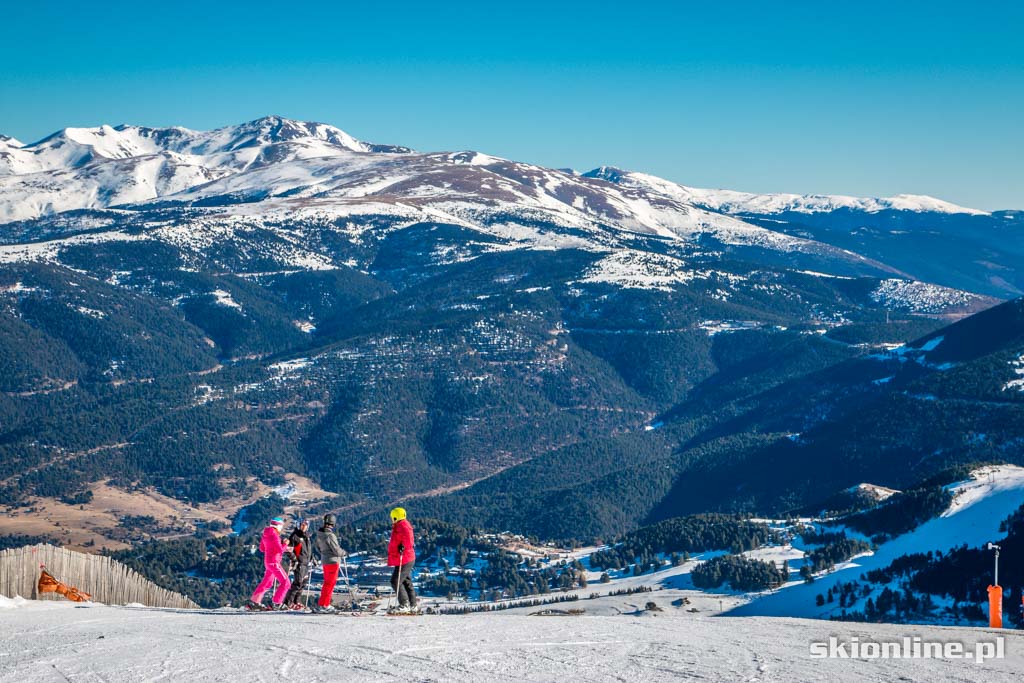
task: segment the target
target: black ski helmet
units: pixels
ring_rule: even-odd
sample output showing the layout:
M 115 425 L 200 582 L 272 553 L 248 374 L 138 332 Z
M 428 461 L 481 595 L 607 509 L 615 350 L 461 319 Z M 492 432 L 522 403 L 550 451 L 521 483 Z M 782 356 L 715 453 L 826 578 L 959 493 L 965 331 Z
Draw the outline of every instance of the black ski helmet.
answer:
M 329 513 L 324 516 L 323 520 L 325 526 L 335 526 L 336 522 L 336 518 L 334 514 Z

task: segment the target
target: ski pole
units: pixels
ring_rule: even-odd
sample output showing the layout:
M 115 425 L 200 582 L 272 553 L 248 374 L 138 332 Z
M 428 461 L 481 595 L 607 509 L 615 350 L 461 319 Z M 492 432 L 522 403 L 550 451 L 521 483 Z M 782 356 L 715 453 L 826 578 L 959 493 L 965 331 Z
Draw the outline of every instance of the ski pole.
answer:
M 402 566 L 404 563 L 404 547 L 400 553 L 400 563 L 396 570 L 397 571 L 395 584 L 393 587 L 393 599 L 391 609 L 396 609 L 398 605 L 398 592 L 400 589 L 402 578 Z
M 308 611 L 308 603 L 309 593 L 308 589 L 312 573 L 312 567 L 310 562 L 307 566 L 306 582 L 302 589 L 303 599 L 303 603 L 304 611 Z
M 351 582 L 349 575 L 347 563 L 347 556 L 342 556 L 342 575 L 348 589 L 350 600 L 350 607 L 354 608 L 355 604 L 354 595 L 353 597 Z

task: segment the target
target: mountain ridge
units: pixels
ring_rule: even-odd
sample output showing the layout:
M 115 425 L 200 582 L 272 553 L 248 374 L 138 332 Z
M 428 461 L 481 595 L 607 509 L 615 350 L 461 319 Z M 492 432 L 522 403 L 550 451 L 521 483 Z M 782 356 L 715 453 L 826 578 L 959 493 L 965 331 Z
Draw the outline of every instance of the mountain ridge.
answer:
M 234 152 L 263 144 L 316 140 L 347 151 L 367 153 L 408 153 L 413 151 L 400 146 L 366 143 L 333 126 L 320 123 L 309 123 L 272 115 L 241 124 L 225 126 L 211 131 L 196 131 L 181 127 L 155 128 L 122 124 L 115 126 L 103 125 L 91 128 L 65 128 L 31 144 L 12 144 L 13 138 L 4 139 L 12 149 L 0 158 L 0 174 L 15 175 L 62 170 L 100 160 L 123 159 L 169 152 L 201 155 Z M 835 195 L 761 194 L 724 190 L 701 189 L 680 185 L 646 174 L 603 166 L 578 176 L 585 178 L 596 178 L 628 186 L 670 188 L 670 193 L 704 208 L 731 214 L 747 212 L 764 214 L 794 211 L 811 213 L 846 208 L 855 208 L 873 212 L 887 209 L 985 215 L 990 213 L 955 205 L 929 196 L 903 194 L 882 198 Z M 46 159 L 33 164 L 26 160 L 29 155 L 39 157 L 64 145 L 87 147 L 92 152 Z M 504 161 L 476 152 L 456 152 L 449 154 L 482 157 L 492 161 Z M 322 154 L 330 155 L 331 149 L 319 149 Z
M 680 193 L 690 201 L 702 207 L 735 215 L 747 213 L 760 214 L 773 214 L 791 211 L 801 213 L 819 213 L 833 211 L 837 209 L 854 209 L 872 213 L 888 210 L 967 214 L 990 216 L 991 212 L 960 206 L 928 195 L 898 194 L 891 197 L 859 197 L 843 195 L 776 193 L 751 193 L 725 189 L 696 188 L 677 184 L 658 177 L 643 173 L 602 166 L 581 175 L 607 180 L 617 184 L 660 187 L 675 186 L 668 191 Z

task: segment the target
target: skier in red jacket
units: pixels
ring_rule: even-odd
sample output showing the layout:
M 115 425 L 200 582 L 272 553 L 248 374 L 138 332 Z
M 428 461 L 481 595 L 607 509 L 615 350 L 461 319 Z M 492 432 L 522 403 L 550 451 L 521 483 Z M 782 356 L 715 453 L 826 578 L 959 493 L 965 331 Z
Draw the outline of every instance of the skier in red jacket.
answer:
M 398 597 L 398 611 L 408 613 L 416 611 L 417 600 L 411 578 L 411 574 L 415 560 L 415 551 L 413 529 L 407 518 L 406 511 L 400 507 L 392 510 L 390 514 L 393 525 L 392 532 L 388 548 L 388 566 L 394 567 L 391 579 L 391 584 Z

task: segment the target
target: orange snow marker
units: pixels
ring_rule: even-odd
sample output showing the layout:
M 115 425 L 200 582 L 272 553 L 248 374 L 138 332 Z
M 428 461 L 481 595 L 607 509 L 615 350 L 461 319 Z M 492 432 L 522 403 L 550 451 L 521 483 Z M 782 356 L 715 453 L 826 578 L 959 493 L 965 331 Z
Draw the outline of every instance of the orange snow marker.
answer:
M 91 599 L 91 595 L 75 588 L 67 585 L 59 581 L 48 572 L 43 565 L 40 565 L 41 573 L 38 583 L 38 593 L 56 593 L 62 595 L 68 599 L 75 602 L 86 602 Z
M 1002 628 L 1002 587 L 997 585 L 993 586 L 988 586 L 989 606 L 989 623 L 991 628 Z

